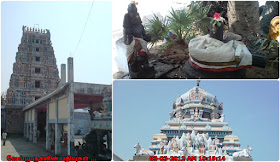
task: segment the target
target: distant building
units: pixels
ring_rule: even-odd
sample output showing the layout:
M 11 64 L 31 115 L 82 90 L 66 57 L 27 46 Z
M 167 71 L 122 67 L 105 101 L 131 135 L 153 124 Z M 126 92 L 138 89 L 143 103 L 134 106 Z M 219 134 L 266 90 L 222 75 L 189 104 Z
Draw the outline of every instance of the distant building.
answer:
M 13 65 L 13 72 L 10 79 L 9 87 L 7 91 L 7 104 L 5 108 L 6 112 L 6 128 L 9 133 L 23 133 L 23 125 L 24 121 L 23 115 L 22 108 L 29 104 L 33 102 L 44 95 L 51 92 L 57 88 L 59 80 L 58 69 L 57 70 L 56 60 L 53 49 L 51 41 L 51 35 L 49 30 L 36 29 L 23 26 L 22 31 L 23 31 L 21 41 L 18 48 L 18 52 L 16 54 L 16 61 Z

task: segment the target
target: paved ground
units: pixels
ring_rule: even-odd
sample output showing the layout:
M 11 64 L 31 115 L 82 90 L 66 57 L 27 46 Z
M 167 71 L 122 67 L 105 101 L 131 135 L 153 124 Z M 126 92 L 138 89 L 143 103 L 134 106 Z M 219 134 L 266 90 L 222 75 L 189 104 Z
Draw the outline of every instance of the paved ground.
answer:
M 22 138 L 18 137 L 19 138 L 8 138 L 5 146 L 2 146 L 3 142 L 1 139 L 1 160 L 3 161 L 7 161 L 7 156 L 10 155 L 14 157 L 18 157 L 22 155 L 24 157 L 42 156 L 45 157 L 49 155 L 53 155 L 55 154 L 46 151 L 43 144 L 43 141 L 38 143 L 37 145 L 30 142 L 25 141 L 25 139 L 21 137 Z
M 45 139 L 43 138 L 38 141 L 37 144 L 33 144 L 32 142 L 28 142 L 22 137 L 11 137 L 7 139 L 5 146 L 2 146 L 3 145 L 3 141 L 1 140 L 1 160 L 3 161 L 7 161 L 7 156 L 10 155 L 13 157 L 20 157 L 21 155 L 24 157 L 29 157 L 40 156 L 45 157 L 49 155 L 55 156 L 54 155 L 54 150 L 52 150 L 49 152 L 48 153 L 45 149 Z M 67 156 L 67 148 L 66 146 L 62 144 L 61 150 L 62 154 L 59 156 Z M 76 135 L 75 138 L 75 145 L 78 145 L 78 142 L 79 140 L 82 144 L 83 142 L 82 138 L 85 137 L 81 135 L 79 136 Z

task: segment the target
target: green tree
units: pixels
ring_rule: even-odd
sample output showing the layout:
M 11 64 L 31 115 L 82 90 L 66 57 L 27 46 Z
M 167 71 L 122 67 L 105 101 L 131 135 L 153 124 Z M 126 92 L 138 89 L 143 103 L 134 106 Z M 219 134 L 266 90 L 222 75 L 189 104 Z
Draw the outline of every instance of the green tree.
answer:
M 172 11 L 170 12 L 170 16 L 166 16 L 168 17 L 168 22 L 170 31 L 176 34 L 177 36 L 177 42 L 180 43 L 184 44 L 185 43 L 184 39 L 186 35 L 185 36 L 185 32 L 189 30 L 192 24 L 192 21 L 190 13 L 185 9 L 177 10 L 175 11 L 172 7 Z
M 6 93 L 4 92 L 2 92 L 1 97 L 1 105 L 6 105 Z
M 202 6 L 202 2 L 198 1 L 200 2 L 191 2 L 191 4 L 189 10 L 191 14 L 191 15 L 195 28 L 200 30 L 200 32 L 201 32 L 205 35 L 209 33 L 209 26 L 211 18 L 209 17 L 207 17 L 207 15 L 209 11 L 211 6 L 209 5 L 204 7 Z
M 168 30 L 166 18 L 161 18 L 158 16 L 154 14 L 152 19 L 148 20 L 148 21 L 145 25 L 145 26 L 147 33 L 151 35 L 151 40 L 152 46 L 157 42 L 160 40 L 164 40 L 168 32 Z

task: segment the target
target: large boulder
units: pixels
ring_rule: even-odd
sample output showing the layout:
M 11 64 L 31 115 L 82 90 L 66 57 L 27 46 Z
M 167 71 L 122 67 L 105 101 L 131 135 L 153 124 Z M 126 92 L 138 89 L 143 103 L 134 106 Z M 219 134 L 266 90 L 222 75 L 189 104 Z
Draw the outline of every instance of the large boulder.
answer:
M 260 26 L 262 30 L 265 34 L 268 34 L 269 32 L 269 28 L 271 20 L 276 16 L 279 16 L 279 2 L 277 1 L 267 1 L 260 16 Z

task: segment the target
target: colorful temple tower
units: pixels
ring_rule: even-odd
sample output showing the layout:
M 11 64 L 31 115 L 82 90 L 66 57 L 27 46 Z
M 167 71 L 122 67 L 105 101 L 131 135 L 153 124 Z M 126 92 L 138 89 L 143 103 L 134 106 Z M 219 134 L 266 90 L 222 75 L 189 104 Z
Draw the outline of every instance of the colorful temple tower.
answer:
M 225 122 L 225 116 L 223 113 L 223 103 L 220 103 L 215 95 L 209 93 L 200 87 L 198 81 L 196 86 L 185 93 L 179 96 L 175 102 L 173 102 L 173 111 L 169 114 L 170 118 L 161 129 L 160 133 L 154 135 L 149 150 L 156 156 L 213 156 L 217 157 L 219 156 L 223 157 L 227 160 L 238 160 L 238 158 L 244 158 L 241 160 L 252 160 L 250 153 L 252 149 L 249 145 L 245 150 L 241 150 L 239 140 L 237 136 L 232 135 L 232 130 L 227 122 Z M 135 154 L 137 155 L 145 155 L 141 151 Z
M 7 104 L 5 109 L 6 113 L 6 128 L 9 133 L 23 133 L 23 116 L 21 111 L 23 107 L 33 102 L 44 95 L 51 92 L 57 88 L 59 81 L 59 77 L 54 52 L 51 41 L 51 35 L 49 30 L 45 30 L 22 26 L 22 34 L 21 43 L 19 44 L 18 51 L 16 54 L 16 61 L 13 65 L 13 72 L 10 79 L 9 86 L 7 93 Z

